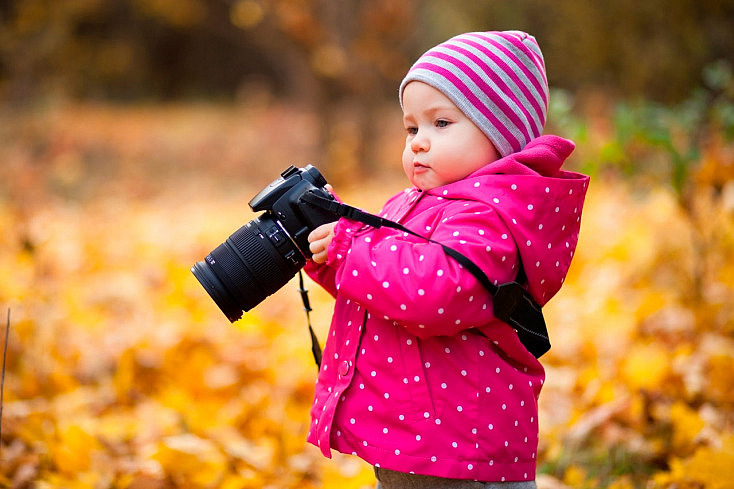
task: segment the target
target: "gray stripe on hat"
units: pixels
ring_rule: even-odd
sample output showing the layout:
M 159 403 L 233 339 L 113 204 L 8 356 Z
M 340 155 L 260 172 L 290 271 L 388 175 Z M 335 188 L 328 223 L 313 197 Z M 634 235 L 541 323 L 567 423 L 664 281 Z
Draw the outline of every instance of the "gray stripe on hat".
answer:
M 517 83 L 510 78 L 509 74 L 490 57 L 485 53 L 480 52 L 474 47 L 457 40 L 457 43 L 462 47 L 470 50 L 492 69 L 494 73 L 501 77 L 513 94 L 523 105 L 527 110 L 534 124 L 533 128 L 528 127 L 529 133 L 534 134 L 540 134 L 543 129 L 546 116 L 546 103 L 536 89 L 528 77 L 519 69 L 513 72 L 518 78 L 527 88 L 528 92 L 542 112 L 538 114 L 530 102 L 528 98 L 520 89 Z M 489 43 L 482 43 L 492 55 L 506 63 L 511 69 L 516 63 L 497 47 Z M 537 73 L 537 67 L 533 67 L 530 72 Z M 545 83 L 541 83 L 541 87 L 545 88 Z M 479 41 L 478 39 L 472 38 L 472 40 Z M 526 118 L 523 113 L 522 117 Z
M 508 56 L 500 50 L 484 36 L 479 37 L 471 36 L 467 36 L 467 38 L 474 40 L 499 57 L 509 66 L 518 65 L 518 62 L 530 72 L 536 82 L 542 88 L 548 100 L 547 83 L 542 72 L 528 54 L 508 40 L 500 36 L 493 37 L 492 39 L 500 44 L 514 54 L 514 59 Z M 533 88 L 532 93 L 536 93 L 534 84 L 527 76 L 524 71 L 519 69 L 514 71 L 521 79 L 525 85 Z M 542 98 L 537 94 L 536 99 L 540 107 L 547 107 Z M 534 50 L 532 51 L 539 56 L 540 60 L 543 60 L 543 55 Z M 532 43 L 526 43 L 522 41 L 525 46 L 529 48 Z
M 492 38 L 515 55 L 514 59 L 508 56 L 493 43 L 489 42 L 486 38 L 480 38 L 472 36 L 468 36 L 467 38 L 479 43 L 495 56 L 505 62 L 511 69 L 520 63 L 530 72 L 534 79 L 543 90 L 545 97 L 545 102 L 526 73 L 520 69 L 514 70 L 514 72 L 532 95 L 538 106 L 543 110 L 547 110 L 548 91 L 547 84 L 537 65 L 529 58 L 527 54 L 507 40 L 499 36 Z M 481 53 L 479 53 L 486 62 L 488 58 Z M 498 71 L 505 73 L 503 69 L 498 67 Z M 538 127 L 542 128 L 544 124 L 540 123 Z
M 422 59 L 428 61 L 449 71 L 457 77 L 480 101 L 496 118 L 501 125 L 517 139 L 522 148 L 528 141 L 527 137 L 507 113 L 499 108 L 493 99 L 493 95 L 503 99 L 509 106 L 511 110 L 517 104 L 495 88 L 495 84 L 482 73 L 476 73 L 493 89 L 493 93 L 487 93 L 479 88 L 471 78 L 451 63 L 441 59 L 433 57 L 429 54 Z M 492 125 L 492 132 L 497 132 L 497 137 L 502 139 L 508 147 L 515 146 L 510 142 L 505 140 L 504 136 L 495 128 L 493 124 L 478 108 L 471 104 L 455 86 L 447 80 L 445 85 L 452 87 L 453 94 L 448 97 L 457 105 L 465 105 L 474 116 L 470 118 L 475 121 L 479 120 L 482 124 L 476 124 L 481 128 Z M 525 119 L 523 113 L 518 113 L 520 120 Z M 471 61 L 462 56 L 462 61 L 468 61 L 472 65 Z M 451 53 L 453 57 L 459 58 L 455 53 Z M 527 132 L 533 135 L 533 130 Z
M 419 81 L 427 84 L 437 89 L 449 98 L 490 140 L 501 155 L 505 156 L 514 152 L 514 148 L 486 117 L 464 97 L 455 85 L 442 76 L 432 71 L 423 68 L 413 70 L 404 80 L 402 87 L 413 81 Z M 524 137 L 519 140 L 524 142 Z
M 508 95 L 506 91 L 495 83 L 484 68 L 462 53 L 450 49 L 444 44 L 433 50 L 453 57 L 463 62 L 481 79 L 486 83 L 501 100 L 505 102 L 522 123 L 526 134 L 534 136 L 541 134 L 544 125 L 525 94 L 520 89 L 516 82 L 488 56 L 472 46 L 461 43 L 451 43 L 469 51 L 485 63 L 494 74 L 499 77 L 515 98 Z M 537 102 L 538 96 L 534 87 L 529 85 L 528 90 Z M 520 109 L 514 110 L 519 104 L 525 108 L 530 118 Z M 477 88 L 471 91 L 481 90 L 473 81 L 469 80 L 470 85 Z M 499 50 L 492 52 L 500 58 L 504 56 Z M 522 141 L 528 139 L 523 133 L 518 139 Z M 539 106 L 543 109 L 544 105 L 541 99 Z M 515 128 L 515 123 L 509 122 Z M 520 76 L 521 80 L 525 77 Z
M 481 37 L 469 36 L 469 37 L 477 40 L 486 46 L 488 43 L 488 37 L 500 43 L 508 49 L 515 55 L 517 60 L 522 62 L 523 65 L 530 71 L 541 86 L 548 85 L 544 75 L 544 59 L 539 47 L 535 42 L 529 42 L 536 39 L 529 35 L 524 39 L 516 38 L 524 47 L 536 54 L 542 63 L 542 69 L 539 69 L 536 61 L 521 48 L 511 41 L 500 35 L 494 36 L 481 36 L 482 33 L 477 33 Z

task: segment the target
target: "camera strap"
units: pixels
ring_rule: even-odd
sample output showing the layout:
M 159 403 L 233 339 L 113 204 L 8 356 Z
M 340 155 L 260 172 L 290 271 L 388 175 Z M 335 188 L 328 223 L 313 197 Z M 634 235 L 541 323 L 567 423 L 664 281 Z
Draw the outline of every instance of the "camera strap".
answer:
M 307 192 L 300 198 L 305 202 L 340 216 L 377 228 L 384 226 L 404 232 L 441 246 L 445 253 L 467 269 L 493 296 L 494 316 L 515 329 L 522 344 L 538 359 L 551 348 L 548 333 L 541 307 L 518 281 L 525 277 L 522 263 L 516 280 L 496 286 L 479 267 L 469 258 L 452 248 L 417 233 L 396 222 L 366 212 L 335 200 L 328 199 L 311 192 Z M 303 281 L 300 288 L 303 289 Z
M 311 339 L 312 347 L 312 352 L 316 365 L 320 368 L 322 360 L 322 350 L 317 337 L 313 329 L 310 318 L 311 307 L 307 289 L 305 289 L 302 270 L 298 270 L 299 278 L 299 293 L 300 293 L 307 319 L 307 322 Z

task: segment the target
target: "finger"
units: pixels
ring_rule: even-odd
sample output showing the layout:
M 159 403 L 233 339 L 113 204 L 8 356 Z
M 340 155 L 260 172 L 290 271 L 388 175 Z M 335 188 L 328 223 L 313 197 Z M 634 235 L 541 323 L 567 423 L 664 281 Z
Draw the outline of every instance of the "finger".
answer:
M 323 245 L 320 239 L 316 241 L 312 241 L 309 245 L 309 250 L 310 250 L 312 254 L 317 254 L 323 251 Z
M 322 225 L 313 230 L 308 236 L 308 241 L 312 242 L 326 238 L 333 234 L 333 232 L 336 222 L 335 222 Z
M 315 242 L 321 239 L 325 236 L 322 232 L 321 228 L 319 227 L 310 232 L 307 238 L 308 242 L 310 243 L 312 247 Z
M 326 262 L 328 255 L 327 251 L 323 250 L 321 251 L 313 254 L 311 259 L 315 262 L 320 264 Z
M 308 236 L 308 241 L 312 243 L 318 240 L 320 240 L 328 236 L 331 231 L 326 225 L 322 225 L 313 230 Z

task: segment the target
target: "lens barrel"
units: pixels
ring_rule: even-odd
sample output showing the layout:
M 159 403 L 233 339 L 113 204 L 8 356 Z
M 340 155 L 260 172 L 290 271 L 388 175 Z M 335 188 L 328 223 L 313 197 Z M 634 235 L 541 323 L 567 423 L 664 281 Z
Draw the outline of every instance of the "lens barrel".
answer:
M 285 285 L 307 261 L 288 235 L 273 217 L 266 213 L 243 226 L 216 248 L 202 261 L 197 262 L 190 270 L 231 322 L 241 319 L 243 311 L 248 311 Z

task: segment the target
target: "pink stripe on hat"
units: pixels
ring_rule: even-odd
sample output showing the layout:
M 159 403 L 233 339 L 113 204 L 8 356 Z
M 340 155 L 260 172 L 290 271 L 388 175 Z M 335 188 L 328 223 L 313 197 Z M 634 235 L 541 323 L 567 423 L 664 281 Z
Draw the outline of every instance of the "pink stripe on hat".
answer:
M 519 95 L 525 97 L 531 106 L 517 103 L 517 95 L 512 91 L 518 87 L 524 88 L 524 85 L 520 83 L 515 74 L 511 72 L 506 73 L 511 79 L 506 81 L 490 68 L 493 63 L 501 67 L 506 64 L 502 59 L 492 56 L 485 60 L 478 57 L 470 50 L 455 45 L 450 48 L 472 60 L 482 70 L 484 75 L 490 79 L 492 85 L 486 82 L 463 63 L 457 60 L 456 64 L 464 72 L 471 77 L 477 87 L 484 93 L 490 93 L 495 90 L 499 96 L 495 100 L 499 110 L 509 119 L 515 127 L 522 127 L 528 122 L 533 124 L 533 128 L 524 130 L 525 136 L 528 140 L 532 139 L 529 135 L 534 132 L 542 133 L 542 124 L 537 120 L 541 111 L 538 104 L 530 93 L 526 90 Z M 517 109 L 521 110 L 523 114 L 516 114 Z M 536 110 L 530 113 L 531 108 Z
M 446 55 L 442 53 L 435 53 L 432 55 L 453 65 L 459 70 L 446 70 L 446 73 L 450 73 L 454 83 L 466 97 L 470 97 L 477 102 L 472 101 L 472 105 L 482 112 L 488 119 L 495 116 L 489 109 L 485 103 L 489 101 L 482 101 L 483 95 L 489 93 L 494 89 L 468 66 L 457 58 Z M 504 97 L 498 96 L 494 101 L 497 106 L 498 111 L 505 117 L 511 121 L 511 126 L 520 127 L 523 123 L 519 116 L 515 112 L 515 104 L 511 107 L 507 102 Z M 471 88 L 460 80 L 457 76 L 458 72 L 468 77 L 472 84 L 478 88 L 479 92 L 473 93 Z M 493 76 L 497 91 L 502 92 L 502 81 Z
M 410 69 L 401 84 L 399 93 L 401 104 L 403 90 L 410 81 L 419 81 L 429 84 L 443 93 L 484 132 L 502 156 L 519 151 L 529 142 L 541 134 L 546 121 L 548 101 L 548 87 L 543 56 L 534 37 L 521 31 L 492 31 L 460 34 L 425 52 Z
M 524 72 L 525 76 L 522 81 L 517 72 L 517 65 L 511 67 L 499 54 L 490 58 L 512 82 L 509 85 L 505 84 L 506 90 L 519 89 L 532 107 L 532 113 L 540 120 L 542 120 L 547 109 L 547 92 L 544 91 L 534 76 L 521 66 L 519 71 Z M 482 45 L 467 39 L 462 41 L 472 46 L 476 50 L 484 49 Z M 497 48 L 503 56 L 508 56 L 507 50 L 502 46 L 498 44 Z M 521 104 L 520 107 L 526 113 L 528 117 L 532 117 L 527 111 L 531 108 Z M 527 85 L 528 79 L 535 89 L 531 91 Z M 485 64 L 484 69 L 491 73 L 492 68 Z M 539 130 L 542 131 L 542 122 Z
M 508 46 L 512 46 L 523 51 L 524 56 L 530 56 L 526 60 L 532 64 L 532 68 L 528 68 L 525 64 L 519 62 L 521 58 L 512 53 L 505 44 L 490 41 L 495 46 L 504 53 L 513 64 L 513 67 L 505 65 L 509 71 L 514 73 L 516 77 L 520 73 L 524 74 L 535 89 L 535 93 L 543 98 L 546 108 L 548 103 L 548 84 L 546 76 L 544 60 L 537 43 L 533 37 L 528 35 L 533 41 L 529 46 L 525 42 L 516 36 L 519 31 L 509 31 L 516 35 L 503 36 L 508 42 Z M 488 42 L 488 40 L 480 36 L 476 36 L 478 41 Z M 526 87 L 526 82 L 518 82 L 519 86 Z M 482 45 L 477 45 L 477 49 L 483 49 Z M 537 53 L 532 49 L 533 45 L 537 49 Z M 464 42 L 471 42 L 468 37 Z
M 444 93 L 450 90 L 454 97 L 449 97 L 488 137 L 497 148 L 495 141 L 500 141 L 513 147 L 522 145 L 521 139 L 511 131 L 507 124 L 503 123 L 498 117 L 504 115 L 499 110 L 490 110 L 489 106 L 484 104 L 473 91 L 456 76 L 455 72 L 433 64 L 425 63 L 425 67 L 430 69 L 435 73 L 441 76 L 448 83 L 430 84 Z M 498 151 L 503 154 L 498 146 Z

